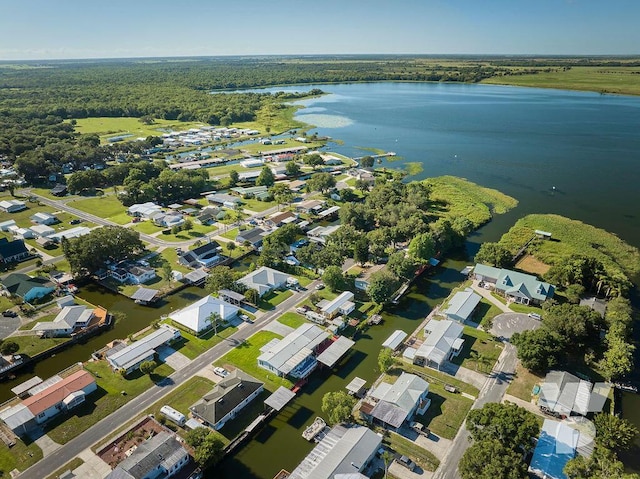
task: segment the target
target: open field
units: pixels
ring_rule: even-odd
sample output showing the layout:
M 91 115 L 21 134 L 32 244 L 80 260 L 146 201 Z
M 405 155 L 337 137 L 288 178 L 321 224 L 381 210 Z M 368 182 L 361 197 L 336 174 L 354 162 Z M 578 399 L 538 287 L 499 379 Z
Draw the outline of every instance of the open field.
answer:
M 441 462 L 432 453 L 417 445 L 413 442 L 394 432 L 389 432 L 388 434 L 384 434 L 383 443 L 385 446 L 401 455 L 405 455 L 411 459 L 422 468 L 427 471 L 435 471 Z
M 278 318 L 278 322 L 284 324 L 293 328 L 296 328 L 306 323 L 306 319 L 302 316 L 296 313 L 291 312 L 287 312 Z
M 118 199 L 113 195 L 104 195 L 95 197 L 73 200 L 68 203 L 69 206 L 114 222 L 122 225 L 131 222 L 131 217 L 126 214 L 126 209 Z
M 482 81 L 482 83 L 498 84 L 529 87 L 590 91 L 602 93 L 609 93 L 635 95 L 640 95 L 640 67 L 575 66 L 567 70 L 560 68 L 553 68 L 551 72 L 540 71 L 535 74 L 528 74 L 491 77 Z
M 172 325 L 179 328 L 183 339 L 172 345 L 172 347 L 183 354 L 190 359 L 194 359 L 207 350 L 219 343 L 233 334 L 237 331 L 237 327 L 224 327 L 220 326 L 218 329 L 218 335 L 214 334 L 214 329 L 198 337 L 185 331 L 182 326 L 171 321 L 167 321 Z
M 515 267 L 520 270 L 533 274 L 539 277 L 542 277 L 546 274 L 550 267 L 550 265 L 544 263 L 533 256 L 529 254 L 525 254 L 516 264 Z
M 171 120 L 156 119 L 153 124 L 147 125 L 141 122 L 139 118 L 131 117 L 96 117 L 94 118 L 86 118 L 76 119 L 76 131 L 82 134 L 99 134 L 102 143 L 106 143 L 108 138 L 125 134 L 132 134 L 125 140 L 134 140 L 139 137 L 160 136 L 164 133 L 171 130 L 179 131 L 204 125 L 199 122 L 183 122 Z
M 499 308 L 489 301 L 483 298 L 477 308 L 474 314 L 474 319 L 481 327 L 485 328 L 490 327 L 491 322 L 496 315 L 503 313 Z

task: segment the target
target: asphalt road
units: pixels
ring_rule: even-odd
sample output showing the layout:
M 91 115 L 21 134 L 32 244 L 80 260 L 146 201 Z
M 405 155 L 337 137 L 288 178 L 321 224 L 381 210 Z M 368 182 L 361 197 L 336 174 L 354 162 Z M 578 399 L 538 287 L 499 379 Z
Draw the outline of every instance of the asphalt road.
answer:
M 495 402 L 500 403 L 511 380 L 515 376 L 517 358 L 515 347 L 508 343 L 505 343 L 505 347 L 497 363 L 480 392 L 478 398 L 471 409 L 480 409 L 485 403 Z M 471 445 L 469 432 L 463 424 L 455 438 L 448 453 L 433 476 L 433 479 L 460 479 L 458 468 L 459 461 L 469 446 Z
M 118 428 L 140 414 L 151 405 L 195 375 L 199 371 L 210 364 L 247 339 L 266 325 L 273 321 L 283 313 L 302 301 L 315 290 L 315 286 L 319 281 L 312 282 L 306 291 L 296 293 L 280 304 L 273 310 L 266 313 L 252 324 L 248 323 L 234 334 L 198 357 L 182 369 L 175 372 L 160 385 L 155 386 L 138 396 L 110 415 L 76 437 L 64 445 L 53 454 L 44 458 L 18 476 L 22 479 L 41 479 L 48 476 L 51 472 L 58 469 L 74 458 L 83 450 L 110 435 Z
M 535 329 L 539 328 L 541 325 L 541 321 L 530 317 L 524 313 L 503 313 L 498 315 L 493 319 L 492 324 L 491 333 L 495 336 L 510 339 L 513 334 Z

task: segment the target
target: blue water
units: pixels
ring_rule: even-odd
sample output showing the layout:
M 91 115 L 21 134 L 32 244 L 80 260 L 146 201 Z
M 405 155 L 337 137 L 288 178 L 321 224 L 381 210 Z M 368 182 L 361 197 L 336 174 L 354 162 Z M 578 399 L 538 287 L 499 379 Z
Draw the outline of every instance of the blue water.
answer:
M 472 84 L 402 83 L 360 83 L 352 84 L 279 87 L 261 91 L 307 91 L 312 88 L 319 88 L 330 94 L 296 103 L 306 107 L 298 111 L 297 119 L 317 125 L 310 131 L 342 140 L 342 144 L 330 145 L 330 149 L 351 156 L 364 156 L 368 147 L 397 152 L 404 160 L 381 164 L 401 168 L 404 162 L 422 162 L 424 171 L 411 179 L 442 175 L 457 175 L 507 193 L 520 201 L 520 206 L 499 221 L 505 225 L 530 212 L 555 213 L 581 220 L 611 231 L 635 246 L 640 246 L 640 219 L 638 215 L 640 200 L 640 97 L 602 95 L 595 93 Z

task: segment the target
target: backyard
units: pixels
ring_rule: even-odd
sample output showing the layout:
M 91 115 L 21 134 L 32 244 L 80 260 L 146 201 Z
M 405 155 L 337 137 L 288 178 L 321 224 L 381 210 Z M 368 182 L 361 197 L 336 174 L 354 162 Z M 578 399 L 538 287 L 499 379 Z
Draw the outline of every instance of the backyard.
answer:
M 464 330 L 463 334 L 464 344 L 462 350 L 459 355 L 452 360 L 453 363 L 471 369 L 478 371 L 485 372 L 491 371 L 502 351 L 503 344 L 495 339 L 492 335 L 481 330 L 464 325 Z

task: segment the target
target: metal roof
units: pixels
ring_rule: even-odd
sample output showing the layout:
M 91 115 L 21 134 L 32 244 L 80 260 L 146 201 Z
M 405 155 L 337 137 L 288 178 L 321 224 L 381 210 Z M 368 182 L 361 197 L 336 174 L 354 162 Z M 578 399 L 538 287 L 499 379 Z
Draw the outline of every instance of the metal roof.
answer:
M 382 345 L 382 347 L 386 347 L 391 349 L 395 351 L 402 343 L 407 336 L 407 333 L 401 330 L 395 330 L 385 341 Z
M 273 340 L 268 343 L 261 350 L 262 354 L 259 356 L 258 360 L 269 364 L 276 369 L 283 373 L 287 374 L 311 354 L 313 349 L 323 342 L 329 335 L 327 332 L 314 325 L 308 323 L 302 325 L 280 340 Z
M 281 386 L 264 401 L 266 405 L 278 411 L 284 408 L 284 406 L 294 398 L 296 394 L 292 391 L 288 389 L 283 386 Z
M 178 330 L 168 325 L 162 324 L 159 329 L 122 349 L 119 350 L 112 354 L 107 353 L 107 360 L 117 368 L 129 369 L 154 353 L 156 348 L 174 338 L 176 333 L 179 334 Z
M 42 378 L 35 376 L 11 389 L 12 392 L 17 396 L 19 396 L 33 387 L 43 382 Z
M 131 299 L 141 301 L 151 301 L 155 297 L 158 292 L 157 290 L 146 288 L 141 287 L 136 291 L 135 291 L 131 297 Z
M 416 356 L 425 358 L 439 365 L 443 363 L 448 357 L 453 348 L 457 348 L 462 344 L 456 340 L 460 338 L 463 332 L 463 327 L 460 323 L 449 320 L 437 320 L 431 319 L 425 327 L 425 331 L 430 331 L 424 342 L 417 350 Z
M 356 393 L 360 391 L 365 385 L 367 381 L 363 379 L 358 377 L 355 377 L 346 387 L 347 390 Z
M 481 296 L 474 292 L 472 288 L 467 288 L 463 291 L 457 292 L 450 301 L 448 307 L 444 312 L 445 315 L 461 321 L 465 321 L 470 317 L 474 310 L 481 300 Z
M 341 336 L 316 358 L 321 363 L 329 367 L 333 367 L 339 360 L 355 343 L 355 342 L 343 336 Z

